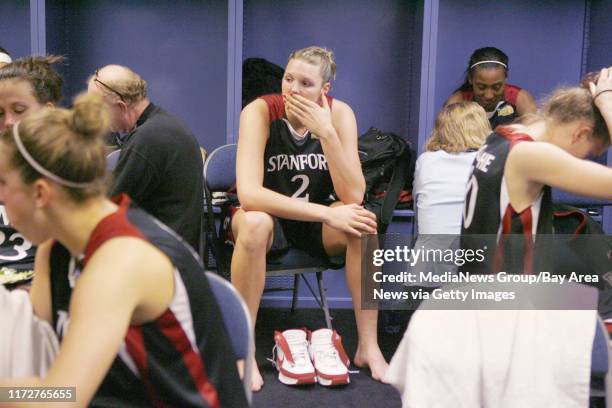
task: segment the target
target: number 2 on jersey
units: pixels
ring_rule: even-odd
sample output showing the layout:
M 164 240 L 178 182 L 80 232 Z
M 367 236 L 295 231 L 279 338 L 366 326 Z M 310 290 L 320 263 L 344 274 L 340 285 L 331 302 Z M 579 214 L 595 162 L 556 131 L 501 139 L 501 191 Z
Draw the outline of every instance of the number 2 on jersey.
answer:
M 290 180 L 293 182 L 297 182 L 301 181 L 301 184 L 291 197 L 296 198 L 303 201 L 309 201 L 309 194 L 302 195 L 307 189 L 309 185 L 310 181 L 307 175 L 296 175 Z

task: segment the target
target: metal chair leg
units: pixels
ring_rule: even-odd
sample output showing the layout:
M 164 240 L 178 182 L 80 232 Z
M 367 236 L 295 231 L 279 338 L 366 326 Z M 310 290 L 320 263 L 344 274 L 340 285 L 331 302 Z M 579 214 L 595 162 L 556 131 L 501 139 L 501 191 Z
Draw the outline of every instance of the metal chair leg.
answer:
M 319 290 L 322 307 L 325 317 L 326 325 L 328 329 L 333 329 L 332 324 L 332 319 L 329 310 L 326 294 L 326 290 L 323 284 L 322 279 L 322 272 L 317 272 L 316 274 Z
M 295 313 L 295 309 L 297 305 L 299 288 L 300 279 L 299 279 L 301 274 L 295 274 L 294 277 L 293 294 L 292 298 L 291 313 L 293 314 Z

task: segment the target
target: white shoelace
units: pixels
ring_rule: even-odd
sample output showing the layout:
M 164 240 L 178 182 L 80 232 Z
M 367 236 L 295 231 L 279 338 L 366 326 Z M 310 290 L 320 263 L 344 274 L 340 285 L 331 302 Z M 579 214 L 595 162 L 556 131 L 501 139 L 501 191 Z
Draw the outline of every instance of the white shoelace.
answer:
M 302 365 L 310 361 L 310 357 L 308 353 L 308 342 L 305 340 L 287 340 L 288 345 L 295 365 Z M 276 356 L 279 346 L 275 344 L 272 351 L 272 358 L 267 358 L 268 362 L 269 360 L 276 368 Z
M 312 346 L 317 360 L 323 362 L 328 366 L 345 366 L 340 359 L 338 352 L 331 342 L 326 342 L 324 343 L 319 343 Z
M 287 343 L 291 352 L 294 361 L 296 365 L 302 365 L 311 360 L 308 353 L 308 342 L 305 340 L 287 340 Z
M 338 352 L 331 342 L 324 343 L 319 343 L 315 345 L 310 344 L 314 351 L 317 360 L 321 360 L 325 361 L 325 364 L 329 366 L 340 366 L 345 367 L 344 363 L 341 360 Z M 357 374 L 361 371 L 357 370 L 347 370 L 351 374 Z

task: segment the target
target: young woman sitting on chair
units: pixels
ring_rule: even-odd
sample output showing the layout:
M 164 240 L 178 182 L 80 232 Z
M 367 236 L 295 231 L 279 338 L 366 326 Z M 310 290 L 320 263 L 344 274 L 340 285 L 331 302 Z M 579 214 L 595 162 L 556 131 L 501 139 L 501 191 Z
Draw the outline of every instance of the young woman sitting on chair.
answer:
M 240 120 L 240 133 L 237 156 L 237 191 L 242 208 L 235 213 L 232 219 L 232 228 L 235 240 L 231 269 L 232 281 L 244 298 L 255 322 L 264 287 L 266 267 L 266 254 L 276 237 L 274 231 L 282 231 L 290 245 L 317 256 L 332 256 L 346 254 L 346 269 L 348 285 L 352 295 L 359 339 L 354 363 L 359 366 L 369 366 L 374 378 L 380 380 L 388 366 L 377 344 L 377 310 L 361 310 L 361 235 L 377 233 L 375 215 L 361 207 L 365 186 L 357 149 L 357 128 L 355 116 L 349 105 L 328 95 L 336 68 L 331 51 L 318 47 L 309 47 L 294 52 L 290 55 L 282 81 L 282 94 L 268 95 L 255 100 L 243 109 Z M 295 373 L 284 371 L 290 383 L 313 382 L 315 377 L 309 376 L 307 380 Z M 253 377 L 253 390 L 259 390 L 264 382 L 255 363 Z M 330 194 L 335 191 L 341 201 L 334 203 L 329 202 Z M 348 372 L 341 378 L 335 378 L 334 383 L 348 382 Z M 281 228 L 273 228 L 276 222 Z

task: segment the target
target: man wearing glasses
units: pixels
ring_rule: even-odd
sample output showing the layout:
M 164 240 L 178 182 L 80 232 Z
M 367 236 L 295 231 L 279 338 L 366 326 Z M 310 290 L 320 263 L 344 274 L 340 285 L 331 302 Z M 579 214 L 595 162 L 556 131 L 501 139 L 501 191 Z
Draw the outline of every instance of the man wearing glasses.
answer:
M 202 160 L 198 142 L 191 132 L 181 120 L 152 103 L 147 97 L 147 83 L 137 74 L 127 67 L 116 65 L 108 65 L 99 69 L 88 79 L 88 92 L 96 93 L 102 96 L 109 108 L 111 119 L 111 131 L 118 133 L 121 144 L 121 150 L 117 164 L 113 172 L 113 179 L 109 195 L 126 193 L 142 208 L 178 233 L 188 243 L 197 250 L 199 245 L 203 199 Z

